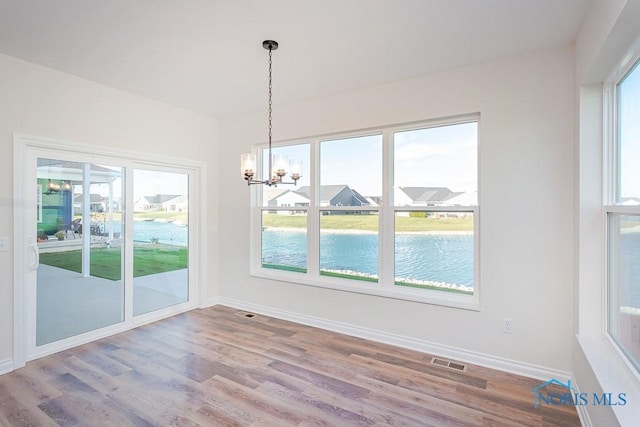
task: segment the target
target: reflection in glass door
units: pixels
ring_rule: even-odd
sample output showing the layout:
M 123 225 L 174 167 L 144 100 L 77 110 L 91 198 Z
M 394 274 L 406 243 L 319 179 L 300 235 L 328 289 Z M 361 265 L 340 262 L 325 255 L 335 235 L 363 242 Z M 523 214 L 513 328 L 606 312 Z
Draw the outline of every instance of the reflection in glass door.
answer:
M 124 321 L 123 238 L 121 226 L 123 191 L 123 168 L 110 166 L 46 158 L 37 158 L 37 241 L 40 263 L 37 270 L 36 299 L 36 345 L 40 346 Z
M 133 267 L 133 315 L 140 315 L 189 301 L 188 270 L 188 231 L 189 211 L 188 174 L 174 173 L 136 169 L 133 174 L 134 192 L 133 237 L 134 250 Z

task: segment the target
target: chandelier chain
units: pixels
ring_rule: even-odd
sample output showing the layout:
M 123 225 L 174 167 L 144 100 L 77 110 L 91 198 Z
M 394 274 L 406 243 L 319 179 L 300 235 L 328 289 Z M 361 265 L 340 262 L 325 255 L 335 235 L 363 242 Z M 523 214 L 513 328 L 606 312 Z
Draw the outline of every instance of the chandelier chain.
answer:
M 268 93 L 268 126 L 269 134 L 268 132 L 269 142 L 269 146 L 271 146 L 272 134 L 272 49 L 269 49 L 269 70 Z
M 241 155 L 241 168 L 244 178 L 247 182 L 247 185 L 258 184 L 263 184 L 271 187 L 280 184 L 288 184 L 297 185 L 298 180 L 301 178 L 300 169 L 301 163 L 296 161 L 291 176 L 291 182 L 285 182 L 283 178 L 288 174 L 288 170 L 291 166 L 286 156 L 282 155 L 278 156 L 277 163 L 277 170 L 274 170 L 274 164 L 276 160 L 272 154 L 272 112 L 273 108 L 272 103 L 272 51 L 278 49 L 278 42 L 271 40 L 264 40 L 262 44 L 263 48 L 268 50 L 268 163 L 268 175 L 265 179 L 258 180 L 254 178 L 256 173 L 256 159 L 254 154 L 248 153 Z M 264 165 L 264 160 L 262 156 L 261 157 Z

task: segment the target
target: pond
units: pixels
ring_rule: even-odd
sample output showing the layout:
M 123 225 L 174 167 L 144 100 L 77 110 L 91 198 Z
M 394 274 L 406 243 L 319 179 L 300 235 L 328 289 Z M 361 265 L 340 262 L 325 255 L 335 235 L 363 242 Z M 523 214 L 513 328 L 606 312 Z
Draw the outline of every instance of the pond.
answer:
M 134 221 L 133 229 L 134 237 L 134 242 L 139 242 L 150 243 L 157 239 L 157 243 L 169 244 L 179 246 L 188 246 L 188 227 L 183 224 L 175 224 L 171 222 L 153 221 Z M 122 228 L 121 221 L 113 221 L 113 233 L 121 233 Z M 98 232 L 105 233 L 108 229 L 105 223 L 98 223 L 94 225 L 98 230 Z
M 397 235 L 395 241 L 395 281 L 410 281 L 451 284 L 469 288 L 473 288 L 473 234 L 442 234 L 408 233 Z M 378 277 L 378 235 L 374 233 L 343 233 L 322 232 L 320 238 L 320 270 L 356 272 L 371 277 Z M 306 232 L 265 229 L 263 233 L 263 244 L 262 259 L 263 263 L 306 269 Z

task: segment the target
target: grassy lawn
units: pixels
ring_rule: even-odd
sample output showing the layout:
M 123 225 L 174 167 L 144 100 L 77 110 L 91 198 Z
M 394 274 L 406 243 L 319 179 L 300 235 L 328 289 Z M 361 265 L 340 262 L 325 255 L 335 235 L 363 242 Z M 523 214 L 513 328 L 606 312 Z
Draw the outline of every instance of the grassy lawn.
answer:
M 187 249 L 163 245 L 155 245 L 147 247 L 134 247 L 134 277 L 138 277 L 187 268 Z M 121 280 L 121 248 L 96 248 L 91 250 L 90 265 L 90 275 L 111 280 Z M 40 254 L 40 263 L 80 273 L 81 269 L 81 250 L 48 253 Z
M 358 275 L 352 274 L 341 273 L 332 271 L 321 270 L 320 275 L 332 277 L 345 278 L 356 280 L 366 281 L 371 282 L 378 282 L 377 278 Z M 308 269 L 297 267 L 280 265 L 276 264 L 268 263 L 263 263 L 262 266 L 264 268 L 274 269 L 278 270 L 295 272 L 306 273 Z
M 262 266 L 264 268 L 274 269 L 278 270 L 296 272 L 302 273 L 306 273 L 308 269 L 304 268 L 291 266 L 287 266 L 269 263 L 263 263 Z
M 400 286 L 432 290 L 467 295 L 473 295 L 473 291 L 464 290 L 462 289 L 450 288 L 432 285 L 411 283 L 400 281 L 395 281 L 395 286 Z M 378 278 L 364 276 L 353 274 L 342 273 L 338 272 L 321 270 L 319 275 L 355 280 L 373 282 L 378 282 Z M 263 268 L 268 268 L 272 269 L 296 272 L 305 273 L 308 271 L 304 268 L 294 267 L 268 263 L 262 263 Z
M 402 216 L 395 216 L 396 232 L 420 232 L 443 231 L 473 231 L 473 219 L 470 214 L 466 217 L 462 218 L 437 218 L 433 217 L 425 218 Z M 378 215 L 326 215 L 321 217 L 321 223 L 322 229 L 356 230 L 371 231 L 378 231 Z M 305 228 L 307 223 L 307 216 L 267 214 L 263 214 L 263 227 Z
M 377 283 L 378 279 L 374 277 L 363 276 L 361 275 L 344 273 L 336 272 L 332 271 L 320 270 L 320 275 L 324 276 L 342 278 L 369 282 L 373 282 Z
M 395 281 L 395 286 L 402 286 L 423 289 L 435 290 L 439 291 L 467 295 L 473 295 L 473 291 L 469 291 L 461 289 L 449 288 L 437 286 L 429 285 L 424 285 L 399 281 Z

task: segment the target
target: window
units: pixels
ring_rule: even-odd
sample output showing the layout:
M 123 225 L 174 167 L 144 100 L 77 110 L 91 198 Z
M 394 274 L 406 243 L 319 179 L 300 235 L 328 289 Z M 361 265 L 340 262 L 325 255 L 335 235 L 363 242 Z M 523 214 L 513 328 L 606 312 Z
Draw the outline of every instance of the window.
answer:
M 367 282 L 378 282 L 379 259 L 378 254 L 379 241 L 378 210 L 367 210 L 375 204 L 370 201 L 370 196 L 382 196 L 382 135 L 374 135 L 330 140 L 320 142 L 320 182 L 318 204 L 321 208 L 320 213 L 320 275 L 345 278 Z M 323 207 L 341 208 L 329 210 Z
M 474 207 L 477 203 L 477 122 L 409 130 L 394 133 L 394 192 L 395 218 L 395 285 L 437 290 L 465 294 L 473 294 L 474 276 Z
M 637 118 L 640 114 L 640 68 L 637 62 L 626 75 L 616 83 L 613 92 L 613 117 L 617 117 L 613 125 L 612 145 L 609 167 L 611 181 L 605 198 L 607 202 L 605 208 L 607 220 L 608 248 L 608 271 L 607 332 L 635 369 L 640 373 L 640 123 Z
M 301 272 L 307 272 L 307 217 L 305 212 L 286 210 L 262 210 L 262 267 L 267 268 Z
M 262 206 L 260 218 L 261 241 L 261 267 L 271 269 L 284 271 L 307 272 L 307 213 L 306 209 L 309 205 L 309 197 L 302 189 L 308 188 L 309 176 L 309 144 L 297 144 L 292 146 L 277 147 L 272 150 L 273 162 L 275 158 L 296 159 L 302 163 L 301 178 L 297 186 L 283 185 L 266 189 L 262 193 Z M 263 164 L 263 179 L 267 179 L 268 168 L 268 150 L 264 149 L 262 154 Z
M 255 187 L 257 202 L 253 211 L 254 218 L 252 274 L 281 280 L 386 296 L 472 308 L 478 306 L 478 116 L 470 116 L 453 121 L 426 122 L 418 125 L 379 128 L 357 134 L 346 134 L 275 147 L 272 154 L 303 160 L 302 177 L 297 186 Z M 268 151 L 258 150 L 263 170 L 268 170 Z

